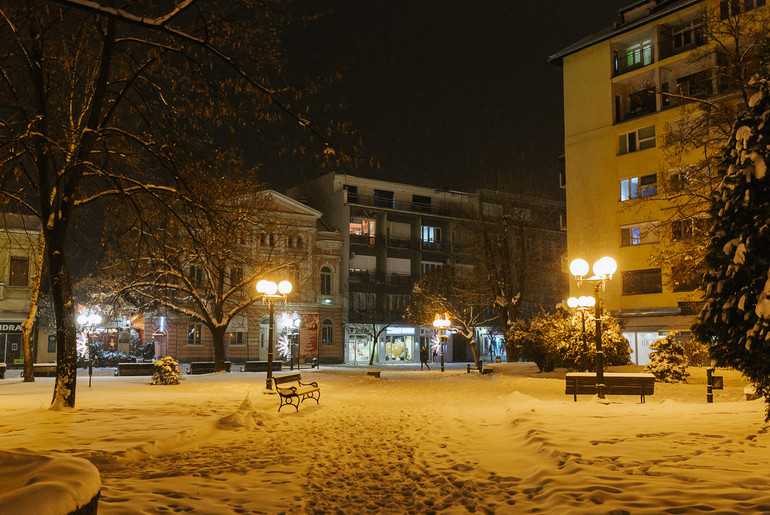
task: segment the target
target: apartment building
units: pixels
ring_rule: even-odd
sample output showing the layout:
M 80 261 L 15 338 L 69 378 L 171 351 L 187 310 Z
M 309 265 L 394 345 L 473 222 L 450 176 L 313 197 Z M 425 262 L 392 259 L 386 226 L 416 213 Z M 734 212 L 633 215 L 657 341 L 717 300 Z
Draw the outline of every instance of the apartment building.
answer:
M 412 327 L 403 320 L 402 313 L 410 301 L 414 283 L 425 274 L 445 265 L 472 266 L 473 238 L 468 220 L 482 212 L 491 216 L 501 197 L 490 189 L 472 193 L 424 187 L 334 173 L 328 174 L 290 189 L 287 194 L 321 211 L 329 224 L 339 230 L 343 238 L 341 279 L 347 335 L 346 362 L 364 363 L 369 361 L 372 338 L 368 327 L 386 327 L 374 349 L 375 361 L 382 363 L 419 362 L 420 344 L 430 345 L 434 327 Z M 531 238 L 532 255 L 559 264 L 564 253 L 564 232 L 559 229 L 559 214 L 555 215 L 548 230 L 538 227 L 538 237 Z M 501 334 L 491 326 L 479 329 L 480 351 L 488 358 L 505 353 Z M 445 354 L 446 362 L 472 361 L 472 355 L 466 343 L 457 335 L 451 335 Z M 562 298 L 565 288 L 541 286 L 538 299 L 552 306 Z M 536 206 L 555 205 L 563 210 L 563 202 L 532 202 L 518 195 L 515 201 L 521 204 L 521 212 L 532 213 Z M 559 283 L 560 265 L 549 277 Z
M 725 65 L 707 36 L 707 25 L 764 8 L 765 0 L 716 1 L 690 0 L 640 0 L 619 11 L 618 21 L 611 27 L 589 36 L 550 57 L 550 62 L 563 68 L 568 239 L 567 248 L 569 259 L 582 258 L 592 262 L 607 254 L 618 261 L 618 271 L 602 295 L 606 307 L 619 317 L 638 365 L 647 363 L 650 343 L 671 330 L 688 332 L 701 305 L 694 281 L 678 280 L 678 267 L 659 259 L 662 250 L 676 246 L 683 229 L 708 224 L 701 218 L 675 212 L 674 190 L 687 190 L 685 166 L 699 158 L 696 153 L 671 156 L 664 147 L 668 137 L 683 123 L 684 112 L 697 115 L 697 110 L 686 109 L 701 100 L 731 101 L 732 89 L 716 70 Z M 577 287 L 573 280 L 570 295 L 589 295 L 590 286 Z

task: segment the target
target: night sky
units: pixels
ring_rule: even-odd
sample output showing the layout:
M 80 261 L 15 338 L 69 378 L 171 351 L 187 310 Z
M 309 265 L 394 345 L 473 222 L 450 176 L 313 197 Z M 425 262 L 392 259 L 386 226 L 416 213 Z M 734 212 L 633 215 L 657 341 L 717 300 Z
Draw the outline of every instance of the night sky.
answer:
M 485 0 L 470 2 L 455 0 L 333 0 L 331 13 L 304 33 L 304 50 L 315 58 L 342 69 L 344 80 L 334 88 L 345 114 L 353 123 L 364 140 L 364 153 L 374 156 L 380 162 L 379 170 L 348 170 L 353 174 L 422 185 L 472 190 L 497 172 L 556 177 L 559 156 L 563 151 L 563 130 L 561 70 L 547 62 L 547 57 L 576 41 L 612 24 L 619 8 L 631 4 L 630 0 L 545 0 L 539 1 Z

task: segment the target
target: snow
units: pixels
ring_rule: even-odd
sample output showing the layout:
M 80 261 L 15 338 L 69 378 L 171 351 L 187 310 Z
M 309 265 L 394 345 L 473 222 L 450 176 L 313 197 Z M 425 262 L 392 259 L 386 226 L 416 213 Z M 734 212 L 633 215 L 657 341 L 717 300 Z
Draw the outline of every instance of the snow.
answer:
M 725 389 L 714 392 L 715 404 L 706 404 L 705 368 L 690 369 L 690 384 L 655 384 L 655 394 L 642 404 L 637 396 L 608 397 L 608 404 L 584 395 L 575 402 L 565 394 L 565 370 L 541 375 L 533 363 L 490 364 L 492 375 L 466 374 L 464 364 L 449 364 L 446 371 L 420 372 L 418 366 L 381 367 L 382 379 L 367 376 L 368 367 L 328 367 L 301 371 L 305 379 L 320 382 L 321 403 L 303 403 L 298 411 L 278 412 L 279 398 L 263 393 L 264 373 L 187 375 L 182 385 L 150 386 L 148 377 L 113 377 L 111 369 L 97 369 L 92 388 L 78 387 L 76 410 L 49 411 L 53 378 L 38 378 L 35 383 L 23 383 L 13 370 L 0 383 L 0 448 L 48 457 L 86 459 L 99 469 L 101 480 L 100 514 L 184 512 L 215 514 L 244 513 L 431 513 L 602 513 L 763 512 L 770 512 L 770 436 L 763 427 L 764 400 L 745 401 L 746 382 L 736 372 L 720 369 L 715 373 L 725 377 Z M 41 502 L 59 494 L 53 488 L 32 498 Z M 84 471 L 61 470 L 58 477 L 80 478 Z M 610 372 L 641 372 L 641 367 L 611 367 Z

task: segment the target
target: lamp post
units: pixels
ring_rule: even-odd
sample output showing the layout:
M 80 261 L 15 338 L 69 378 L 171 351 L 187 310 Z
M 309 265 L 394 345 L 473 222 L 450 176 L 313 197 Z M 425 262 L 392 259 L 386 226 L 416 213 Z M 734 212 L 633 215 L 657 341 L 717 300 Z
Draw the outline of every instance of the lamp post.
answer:
M 262 300 L 269 303 L 269 313 L 268 356 L 266 383 L 266 389 L 272 390 L 273 355 L 274 349 L 274 302 L 279 299 L 286 299 L 288 295 L 292 290 L 292 284 L 288 281 L 284 280 L 277 284 L 275 282 L 266 280 L 259 280 L 256 286 L 257 292 L 262 295 Z
M 593 276 L 586 278 L 589 270 L 588 262 L 582 259 L 575 259 L 570 264 L 570 271 L 575 278 L 579 288 L 584 282 L 594 285 L 596 333 L 595 337 L 596 345 L 596 381 L 597 395 L 600 399 L 604 399 L 604 389 L 603 356 L 601 330 L 601 318 L 602 310 L 599 295 L 600 291 L 604 291 L 606 287 L 606 282 L 611 279 L 617 268 L 617 263 L 612 257 L 603 257 L 593 264 Z
M 434 328 L 439 332 L 441 341 L 440 358 L 440 368 L 441 372 L 444 372 L 444 352 L 447 338 L 446 331 L 450 326 L 451 322 L 448 317 L 448 313 L 444 313 L 444 318 L 442 319 L 440 314 L 437 313 L 433 323 Z
M 586 313 L 591 307 L 595 306 L 596 302 L 595 298 L 591 296 L 582 296 L 578 298 L 570 297 L 567 301 L 567 305 L 572 309 L 579 311 L 581 315 L 583 351 L 584 355 L 588 355 L 588 348 L 586 338 L 586 330 L 585 321 Z
M 88 349 L 88 362 L 89 384 L 90 389 L 92 382 L 93 363 L 91 334 L 96 326 L 102 322 L 102 317 L 97 312 L 93 311 L 89 315 L 82 314 L 77 317 L 77 322 L 86 333 L 86 341 Z

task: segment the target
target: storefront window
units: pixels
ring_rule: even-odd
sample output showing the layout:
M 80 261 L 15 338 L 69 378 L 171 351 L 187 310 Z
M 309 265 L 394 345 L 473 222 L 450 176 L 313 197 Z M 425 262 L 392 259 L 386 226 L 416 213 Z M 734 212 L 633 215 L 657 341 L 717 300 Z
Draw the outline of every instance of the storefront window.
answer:
M 385 343 L 385 357 L 387 361 L 400 362 L 398 361 L 408 362 L 413 360 L 414 336 L 408 335 L 387 335 Z

